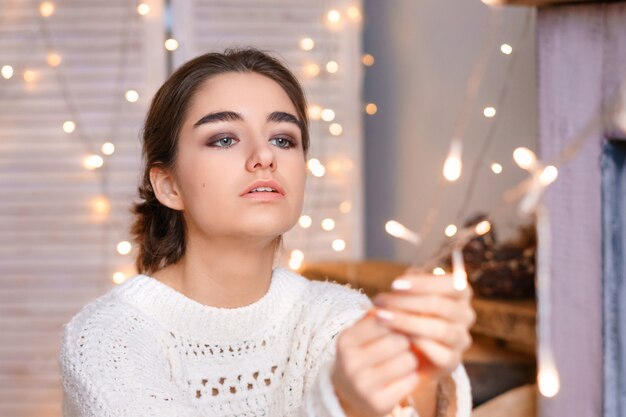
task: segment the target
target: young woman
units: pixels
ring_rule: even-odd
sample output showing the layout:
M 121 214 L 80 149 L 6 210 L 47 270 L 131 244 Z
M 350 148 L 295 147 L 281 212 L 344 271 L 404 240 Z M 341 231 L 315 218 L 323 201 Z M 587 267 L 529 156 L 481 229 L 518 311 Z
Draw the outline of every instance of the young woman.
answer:
M 145 123 L 143 142 L 144 169 L 132 231 L 138 248 L 136 264 L 140 273 L 87 305 L 65 326 L 60 356 L 64 389 L 63 416 L 134 417 L 266 416 L 369 417 L 399 414 L 399 404 L 410 398 L 420 416 L 470 416 L 471 402 L 469 383 L 459 359 L 470 343 L 468 329 L 474 319 L 469 290 L 455 291 L 450 278 L 416 276 L 408 272 L 397 282 L 398 290 L 375 297 L 376 310 L 366 295 L 335 283 L 310 281 L 289 270 L 274 266 L 282 234 L 294 226 L 302 211 L 309 137 L 305 98 L 298 81 L 280 61 L 254 48 L 205 54 L 185 64 L 170 77 L 155 95 Z

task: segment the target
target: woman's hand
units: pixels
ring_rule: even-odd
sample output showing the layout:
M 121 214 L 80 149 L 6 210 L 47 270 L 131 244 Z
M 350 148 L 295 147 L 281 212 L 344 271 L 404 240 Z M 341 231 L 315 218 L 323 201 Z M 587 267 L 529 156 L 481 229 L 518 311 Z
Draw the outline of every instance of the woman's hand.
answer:
M 408 338 L 380 324 L 373 314 L 369 314 L 342 332 L 337 338 L 337 354 L 332 376 L 333 385 L 346 414 L 351 417 L 378 417 L 386 415 L 405 397 L 414 391 L 418 383 L 417 369 L 417 358 L 412 352 Z
M 374 297 L 372 301 L 376 307 L 379 321 L 395 331 L 405 335 L 413 345 L 420 360 L 419 372 L 420 378 L 430 378 L 437 380 L 448 375 L 461 363 L 463 352 L 470 346 L 472 341 L 469 330 L 475 321 L 475 313 L 471 306 L 472 289 L 468 286 L 463 290 L 454 289 L 452 275 L 440 276 L 407 272 L 395 280 L 392 292 L 381 293 Z

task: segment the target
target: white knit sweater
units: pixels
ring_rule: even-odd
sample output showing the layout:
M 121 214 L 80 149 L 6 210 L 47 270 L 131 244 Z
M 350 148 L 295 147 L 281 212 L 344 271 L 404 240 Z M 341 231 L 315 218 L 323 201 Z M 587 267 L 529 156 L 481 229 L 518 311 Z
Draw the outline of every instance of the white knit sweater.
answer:
M 132 417 L 269 416 L 345 417 L 331 383 L 330 374 L 336 351 L 336 335 L 362 317 L 372 303 L 363 293 L 335 283 L 312 281 L 283 268 L 276 268 L 273 273 L 269 290 L 261 299 L 247 306 L 230 309 L 202 305 L 149 276 L 139 275 L 114 288 L 104 295 L 88 304 L 66 325 L 59 358 L 63 382 L 63 416 L 69 417 Z M 471 397 L 466 372 L 460 367 L 454 374 L 459 404 L 458 417 L 470 416 Z

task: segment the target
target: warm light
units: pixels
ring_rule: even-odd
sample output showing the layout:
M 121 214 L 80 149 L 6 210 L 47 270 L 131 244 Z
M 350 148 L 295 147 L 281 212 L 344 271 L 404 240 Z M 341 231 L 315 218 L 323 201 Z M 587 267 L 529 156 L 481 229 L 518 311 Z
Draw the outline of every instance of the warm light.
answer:
M 437 267 L 433 269 L 433 275 L 438 276 L 442 276 L 446 274 L 444 269 L 440 267 Z
M 295 270 L 296 270 L 300 269 L 302 265 L 302 261 L 297 259 L 291 258 L 290 257 L 289 264 L 290 269 Z
M 551 165 L 544 167 L 539 177 L 539 181 L 542 186 L 547 186 L 554 182 L 558 176 L 558 170 L 555 166 Z
M 560 390 L 560 380 L 559 375 L 557 371 L 553 365 L 549 365 L 539 370 L 538 375 L 538 384 L 540 393 L 544 396 L 550 398 L 555 396 Z
M 134 90 L 129 90 L 125 92 L 125 97 L 127 101 L 132 103 L 137 102 L 137 101 L 139 97 L 138 92 Z
M 322 177 L 325 173 L 325 169 L 318 159 L 314 158 L 313 158 L 308 161 L 307 165 L 312 174 L 317 177 Z
M 142 3 L 138 5 L 137 10 L 138 13 L 143 16 L 147 15 L 150 11 L 150 9 L 149 5 L 145 3 Z
M 103 163 L 104 162 L 102 157 L 98 155 L 91 155 L 84 160 L 83 164 L 86 169 L 90 169 L 90 170 L 102 167 Z
M 327 18 L 330 23 L 338 23 L 340 20 L 341 19 L 341 15 L 339 11 L 335 10 L 332 10 L 327 13 Z
M 305 68 L 305 72 L 308 77 L 315 77 L 320 74 L 320 69 L 319 65 L 315 64 L 307 64 Z
M 25 70 L 23 74 L 23 79 L 28 83 L 30 83 L 36 81 L 37 77 L 37 75 L 34 71 L 30 70 Z
M 343 131 L 343 130 L 342 126 L 338 123 L 333 123 L 329 126 L 329 130 L 332 135 L 337 136 L 341 135 Z
M 291 259 L 296 259 L 300 261 L 303 261 L 304 259 L 304 253 L 300 250 L 296 249 L 291 252 Z
M 465 289 L 467 286 L 467 274 L 465 270 L 462 253 L 460 249 L 456 249 L 452 251 L 453 282 L 454 288 L 460 291 Z
M 358 7 L 352 6 L 347 9 L 347 14 L 349 18 L 358 23 L 361 19 L 361 13 Z
M 57 53 L 49 53 L 47 57 L 47 61 L 50 66 L 52 67 L 56 67 L 60 65 L 62 61 L 62 60 L 61 56 Z
M 335 119 L 335 112 L 331 109 L 323 109 L 321 113 L 321 117 L 323 121 L 329 122 Z
M 123 283 L 126 279 L 124 273 L 120 272 L 115 272 L 113 275 L 113 281 L 115 284 L 119 284 Z
M 179 47 L 179 43 L 176 39 L 170 38 L 165 41 L 164 45 L 167 51 L 174 51 Z
M 44 2 L 43 2 L 39 5 L 39 9 L 40 13 L 43 17 L 47 17 L 51 16 L 54 12 L 55 11 L 55 7 L 53 3 L 48 1 Z
M 101 150 L 103 154 L 108 156 L 113 154 L 115 150 L 115 148 L 114 144 L 110 142 L 106 142 L 101 146 Z
M 512 53 L 512 49 L 511 45 L 505 43 L 501 45 L 500 49 L 503 54 L 509 55 Z
M 493 163 L 491 166 L 491 170 L 496 174 L 500 174 L 502 172 L 503 168 L 499 163 Z
M 345 201 L 340 204 L 339 208 L 341 212 L 342 213 L 346 214 L 350 212 L 352 207 L 351 208 L 351 203 L 347 201 Z
M 326 65 L 326 70 L 330 73 L 335 73 L 338 71 L 339 67 L 338 63 L 334 61 L 329 61 Z
M 488 118 L 490 118 L 494 117 L 496 113 L 496 109 L 493 107 L 486 107 L 483 112 L 484 116 Z
M 462 169 L 461 152 L 462 146 L 460 141 L 454 140 L 451 144 L 451 148 L 444 164 L 443 174 L 446 179 L 451 182 L 455 181 L 460 177 Z
M 368 115 L 373 115 L 377 113 L 377 105 L 373 103 L 369 103 L 365 106 L 365 110 Z
M 345 249 L 346 245 L 345 241 L 341 239 L 336 239 L 332 241 L 332 249 L 338 252 L 342 251 Z
M 369 67 L 374 65 L 375 61 L 375 59 L 373 55 L 369 54 L 364 54 L 362 57 L 362 62 L 364 65 Z
M 449 224 L 445 229 L 445 235 L 449 237 L 453 237 L 457 232 L 457 227 L 453 224 Z
M 91 200 L 91 204 L 93 209 L 96 214 L 101 215 L 105 215 L 109 213 L 110 209 L 110 205 L 109 201 L 106 197 L 102 196 L 98 196 Z
M 475 232 L 479 235 L 483 235 L 487 233 L 491 230 L 491 225 L 489 221 L 485 220 L 476 225 L 475 228 Z
M 132 248 L 132 246 L 130 242 L 126 241 L 122 241 L 118 243 L 117 248 L 117 252 L 122 255 L 126 255 L 130 253 Z
M 307 110 L 309 118 L 313 120 L 319 120 L 321 117 L 322 110 L 321 106 L 317 105 L 310 105 Z
M 309 51 L 313 49 L 315 45 L 315 42 L 310 38 L 303 38 L 302 40 L 301 38 L 299 45 L 302 50 Z
M 523 147 L 518 147 L 520 148 L 515 149 L 513 154 L 513 158 L 520 168 L 527 170 L 534 168 L 537 162 L 534 152 L 527 148 Z
M 71 133 L 75 131 L 76 125 L 73 121 L 67 121 L 63 123 L 63 129 L 65 133 Z
M 303 228 L 309 228 L 312 224 L 312 220 L 310 216 L 306 215 L 302 215 L 299 219 L 299 225 Z
M 12 66 L 8 65 L 6 65 L 2 67 L 1 72 L 2 76 L 6 79 L 8 80 L 8 79 L 12 78 L 14 72 Z
M 330 231 L 334 229 L 335 227 L 335 222 L 334 220 L 330 218 L 325 218 L 321 223 L 322 228 L 327 231 Z
M 417 245 L 421 242 L 421 238 L 414 232 L 404 226 L 400 223 L 394 220 L 389 220 L 385 226 L 385 230 L 392 236 L 406 240 Z

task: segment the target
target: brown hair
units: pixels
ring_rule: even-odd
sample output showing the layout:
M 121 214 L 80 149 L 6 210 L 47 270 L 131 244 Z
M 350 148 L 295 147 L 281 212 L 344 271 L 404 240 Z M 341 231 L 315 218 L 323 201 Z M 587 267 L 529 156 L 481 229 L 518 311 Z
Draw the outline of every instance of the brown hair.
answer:
M 156 165 L 170 170 L 175 166 L 179 133 L 191 102 L 198 89 L 210 78 L 217 75 L 230 72 L 247 73 L 253 72 L 268 77 L 280 85 L 294 104 L 301 126 L 302 143 L 305 158 L 309 148 L 309 137 L 305 95 L 301 86 L 296 78 L 281 61 L 256 48 L 230 48 L 221 53 L 208 53 L 197 57 L 182 66 L 170 76 L 154 96 L 144 125 L 142 154 L 144 163 L 143 175 L 138 188 L 140 202 L 133 204 L 132 211 L 135 217 L 130 231 L 138 248 L 138 252 L 135 263 L 139 273 L 152 273 L 178 261 L 185 254 L 186 240 L 186 228 L 182 212 L 170 208 L 160 203 L 155 195 L 150 182 L 150 169 Z M 281 242 L 283 236 L 278 236 L 277 247 Z

